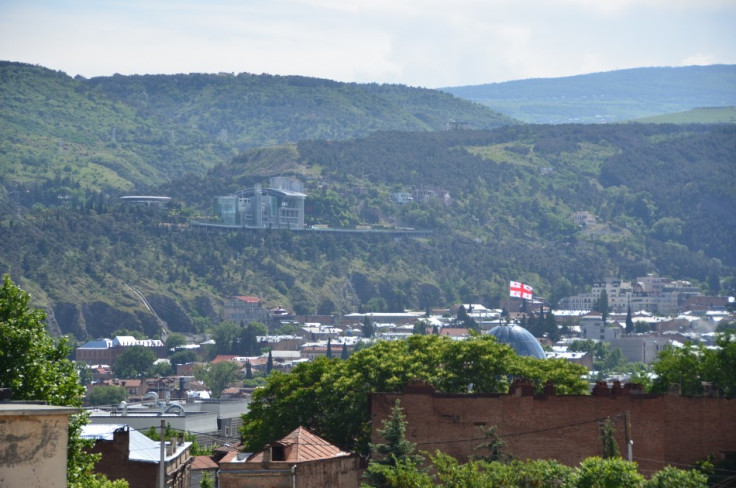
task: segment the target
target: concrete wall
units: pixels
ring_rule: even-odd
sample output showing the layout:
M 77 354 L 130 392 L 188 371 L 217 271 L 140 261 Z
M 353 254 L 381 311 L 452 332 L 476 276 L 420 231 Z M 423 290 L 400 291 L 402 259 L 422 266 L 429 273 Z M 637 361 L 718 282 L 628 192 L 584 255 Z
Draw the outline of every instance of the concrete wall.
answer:
M 0 404 L 0 487 L 45 488 L 66 488 L 68 430 L 69 416 L 78 409 L 40 405 L 15 404 Z
M 517 388 L 512 395 L 456 395 L 434 393 L 431 388 L 408 388 L 404 394 L 372 394 L 371 412 L 374 443 L 381 442 L 377 433 L 398 397 L 405 411 L 407 422 L 407 438 L 417 444 L 418 449 L 433 452 L 438 449 L 463 461 L 474 453 L 474 448 L 484 441 L 480 426 L 497 426 L 497 431 L 506 444 L 505 452 L 519 459 L 555 459 L 567 465 L 576 465 L 584 458 L 602 454 L 599 426 L 603 419 L 611 417 L 619 449 L 625 456 L 624 413 L 629 412 L 634 459 L 642 470 L 659 470 L 667 464 L 687 465 L 721 451 L 736 450 L 736 399 L 700 398 L 649 395 L 616 386 L 611 390 L 604 384 L 598 385 L 591 396 L 558 396 L 553 394 L 534 396 L 531 388 Z

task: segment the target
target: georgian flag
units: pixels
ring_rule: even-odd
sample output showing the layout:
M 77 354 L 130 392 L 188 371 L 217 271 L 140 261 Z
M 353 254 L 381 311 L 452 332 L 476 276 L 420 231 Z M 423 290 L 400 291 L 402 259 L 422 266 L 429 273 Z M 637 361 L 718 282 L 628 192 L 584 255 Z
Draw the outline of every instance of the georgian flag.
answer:
M 532 299 L 533 295 L 532 293 L 533 289 L 532 287 L 522 283 L 514 281 L 510 281 L 510 297 L 516 297 L 524 299 Z

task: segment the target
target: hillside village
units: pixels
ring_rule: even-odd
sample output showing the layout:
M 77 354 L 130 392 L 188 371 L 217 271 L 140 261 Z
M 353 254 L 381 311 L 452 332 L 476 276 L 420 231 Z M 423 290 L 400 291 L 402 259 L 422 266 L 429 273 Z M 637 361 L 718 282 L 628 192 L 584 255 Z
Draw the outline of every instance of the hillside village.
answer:
M 97 387 L 115 386 L 125 391 L 125 400 L 89 407 L 91 423 L 84 432 L 96 441 L 104 459 L 97 468 L 111 476 L 120 474 L 120 460 L 104 453 L 114 450 L 105 443 L 128 443 L 130 447 L 126 467 L 134 464 L 134 438 L 155 448 L 156 443 L 138 433 L 157 429 L 162 421 L 177 434 L 166 448 L 173 486 L 197 486 L 203 475 L 216 477 L 221 487 L 240 486 L 256 468 L 276 469 L 276 461 L 295 462 L 297 454 L 288 452 L 303 439 L 320 439 L 304 428 L 290 433 L 262 453 L 240 453 L 242 414 L 247 412 L 251 393 L 271 371 L 288 372 L 300 363 L 321 357 L 346 359 L 352 353 L 377 341 L 401 340 L 415 334 L 436 335 L 461 342 L 476 333 L 493 335 L 522 355 L 562 359 L 585 366 L 593 397 L 613 395 L 629 380 L 632 373 L 653 362 L 664 348 L 679 347 L 690 341 L 713 347 L 718 325 L 735 321 L 732 297 L 704 297 L 687 283 L 649 275 L 630 283 L 618 279 L 594 283 L 590 293 L 564 298 L 559 308 L 551 309 L 543 299 L 507 298 L 495 309 L 479 304 L 461 304 L 450 309 L 394 313 L 355 312 L 341 316 L 297 316 L 275 304 L 268 305 L 256 296 L 233 296 L 225 299 L 223 321 L 231 324 L 242 338 L 250 324 L 262 324 L 260 329 L 269 333 L 253 337 L 255 348 L 235 340 L 229 345 L 230 353 L 210 335 L 189 335 L 185 342 L 167 350 L 164 340 L 120 336 L 87 342 L 76 349 L 74 358 L 88 369 L 88 398 Z M 321 476 L 337 476 L 342 486 L 357 486 L 363 466 L 357 456 L 333 446 L 323 452 L 300 455 L 300 474 L 313 482 Z M 157 363 L 171 362 L 173 375 L 123 378 L 115 373 L 116 360 L 135 346 L 153 350 Z M 231 363 L 239 378 L 215 390 L 196 376 L 197 367 Z M 553 323 L 557 332 L 532 335 L 522 324 L 537 332 L 544 319 Z M 191 456 L 192 442 L 213 449 L 202 455 Z M 376 396 L 373 404 L 386 416 L 388 401 Z M 404 394 L 432 395 L 432 391 L 422 387 L 415 391 L 407 387 Z M 511 387 L 525 397 L 523 382 Z M 601 297 L 607 295 L 606 306 L 600 313 Z M 132 475 L 131 486 L 145 486 L 136 484 L 137 475 Z M 191 485 L 184 484 L 184 477 L 191 477 Z M 313 462 L 321 468 L 306 468 Z M 626 395 L 637 392 L 627 387 Z M 468 455 L 455 449 L 454 455 Z

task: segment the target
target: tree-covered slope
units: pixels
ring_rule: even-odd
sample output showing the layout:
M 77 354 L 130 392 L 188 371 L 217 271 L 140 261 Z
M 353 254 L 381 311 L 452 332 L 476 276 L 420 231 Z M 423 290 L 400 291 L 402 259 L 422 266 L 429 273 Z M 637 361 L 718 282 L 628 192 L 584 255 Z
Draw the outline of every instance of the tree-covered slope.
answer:
M 143 186 L 159 184 L 188 173 L 198 173 L 230 159 L 244 149 L 318 138 L 338 139 L 364 136 L 378 130 L 442 131 L 449 119 L 463 120 L 472 128 L 487 129 L 514 122 L 483 106 L 436 91 L 402 86 L 349 84 L 297 76 L 188 74 L 176 75 L 116 76 L 88 79 L 70 77 L 63 73 L 21 63 L 0 62 L 0 178 L 7 182 L 46 182 L 65 178 L 78 183 L 81 188 L 127 192 Z M 73 190 L 67 186 L 60 193 Z
M 572 122 L 593 123 L 622 121 L 684 111 L 699 107 L 726 107 L 736 105 L 736 65 L 713 65 L 670 68 L 639 68 L 556 78 L 530 79 L 472 86 L 450 87 L 443 89 L 457 96 L 480 103 L 500 112 L 528 123 L 568 123 Z
M 305 141 L 292 145 L 247 151 L 230 162 L 211 169 L 206 176 L 189 175 L 152 190 L 173 197 L 174 204 L 162 212 L 124 207 L 105 194 L 92 194 L 83 207 L 53 206 L 46 209 L 26 199 L 19 209 L 6 200 L 0 206 L 4 250 L 0 255 L 0 272 L 7 272 L 51 310 L 62 331 L 95 336 L 122 326 L 154 333 L 158 326 L 130 287 L 141 292 L 173 330 L 191 330 L 217 318 L 222 296 L 254 293 L 271 306 L 280 305 L 300 313 L 346 313 L 363 307 L 381 311 L 444 306 L 462 301 L 495 306 L 508 292 L 508 279 L 517 279 L 533 285 L 537 294 L 553 301 L 582 290 L 593 281 L 612 276 L 630 279 L 651 272 L 696 282 L 707 292 L 718 293 L 720 277 L 730 287 L 736 265 L 736 164 L 736 126 L 626 125 L 512 126 L 491 131 L 385 132 L 350 141 Z M 211 216 L 213 198 L 277 175 L 293 175 L 306 182 L 308 221 L 333 227 L 363 224 L 376 228 L 401 227 L 432 229 L 430 237 L 397 239 L 381 233 L 342 234 L 281 230 L 210 232 L 186 226 L 186 215 Z M 448 205 L 435 199 L 400 205 L 391 199 L 392 192 L 416 189 L 450 192 Z M 573 223 L 572 213 L 584 211 L 595 217 L 595 223 L 581 228 Z M 15 194 L 47 201 L 49 196 L 42 187 L 27 192 L 20 186 Z

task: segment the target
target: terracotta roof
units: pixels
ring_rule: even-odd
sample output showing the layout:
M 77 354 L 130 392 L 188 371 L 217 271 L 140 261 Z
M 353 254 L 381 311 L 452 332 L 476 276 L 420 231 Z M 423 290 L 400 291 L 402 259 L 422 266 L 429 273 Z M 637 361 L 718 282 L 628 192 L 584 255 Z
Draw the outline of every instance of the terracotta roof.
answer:
M 210 362 L 213 364 L 226 361 L 233 361 L 234 359 L 240 357 L 236 355 L 218 355 Z
M 271 444 L 275 446 L 282 446 L 284 449 L 284 460 L 275 460 L 273 461 L 296 462 L 302 462 L 346 456 L 351 454 L 344 451 L 324 440 L 300 426 L 285 437 Z M 246 462 L 262 463 L 264 451 L 261 451 L 250 457 Z
M 439 330 L 439 335 L 444 336 L 459 337 L 468 335 L 468 328 L 458 328 L 444 327 Z
M 261 302 L 260 298 L 253 296 L 238 296 L 234 298 L 236 298 L 244 302 L 249 303 L 259 303 Z
M 218 464 L 209 456 L 193 456 L 193 462 L 191 466 L 191 470 L 199 470 L 218 469 Z

